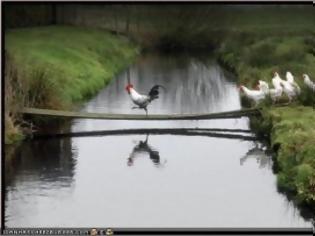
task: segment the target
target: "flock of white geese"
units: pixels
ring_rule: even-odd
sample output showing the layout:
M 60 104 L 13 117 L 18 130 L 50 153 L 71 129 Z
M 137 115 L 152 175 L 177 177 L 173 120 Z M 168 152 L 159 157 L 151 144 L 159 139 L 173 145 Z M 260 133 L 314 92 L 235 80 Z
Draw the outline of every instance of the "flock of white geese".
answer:
M 279 100 L 283 93 L 287 96 L 290 102 L 302 92 L 298 84 L 295 82 L 294 77 L 291 72 L 287 71 L 286 74 L 286 80 L 281 79 L 281 78 L 277 72 L 274 72 L 274 77 L 272 78 L 272 82 L 273 88 L 269 88 L 269 84 L 265 81 L 259 80 L 257 84 L 256 89 L 250 89 L 242 85 L 239 87 L 246 97 L 255 102 L 256 105 L 268 96 L 270 96 L 274 104 Z M 302 78 L 306 87 L 310 89 L 315 93 L 315 84 L 310 78 L 307 74 L 303 74 Z

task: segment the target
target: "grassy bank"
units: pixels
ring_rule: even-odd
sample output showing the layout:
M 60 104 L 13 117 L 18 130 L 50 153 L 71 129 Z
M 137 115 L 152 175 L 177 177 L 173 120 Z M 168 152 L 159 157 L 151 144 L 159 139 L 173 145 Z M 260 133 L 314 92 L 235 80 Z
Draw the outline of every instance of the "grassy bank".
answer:
M 268 112 L 271 121 L 273 125 L 271 132 L 271 145 L 277 149 L 278 149 L 277 163 L 280 171 L 278 175 L 278 182 L 280 187 L 296 193 L 296 200 L 300 203 L 304 201 L 314 205 L 315 201 L 315 124 L 314 120 L 315 116 L 315 111 L 310 107 L 297 106 L 299 107 L 288 107 L 272 109 Z
M 223 41 L 219 50 L 220 60 L 221 62 L 238 74 L 240 82 L 250 86 L 260 79 L 262 79 L 270 82 L 274 71 L 277 71 L 284 77 L 286 71 L 290 71 L 300 79 L 303 73 L 311 75 L 315 75 L 315 56 L 315 32 L 305 31 L 291 36 L 285 35 L 279 35 L 275 32 L 267 36 L 248 31 L 242 32 L 231 32 L 227 38 Z
M 302 93 L 296 102 L 286 107 L 275 107 L 268 103 L 263 104 L 264 108 L 262 113 L 263 117 L 258 120 L 251 119 L 252 126 L 260 136 L 268 136 L 271 147 L 276 151 L 275 162 L 277 172 L 278 186 L 283 190 L 292 194 L 297 203 L 315 206 L 315 121 L 315 110 L 311 107 L 315 102 L 315 95 L 303 85 L 303 81 L 299 79 L 303 73 L 308 74 L 314 81 L 315 75 L 315 32 L 308 28 L 303 28 L 289 34 L 291 35 L 280 34 L 275 30 L 268 30 L 268 34 L 262 30 L 245 29 L 241 31 L 230 32 L 228 37 L 223 40 L 218 50 L 218 54 L 220 62 L 235 73 L 238 77 L 239 83 L 251 88 L 259 80 L 264 80 L 270 83 L 273 76 L 273 71 L 278 71 L 284 79 L 286 71 L 291 71 L 302 89 Z
M 294 200 L 299 204 L 307 204 L 315 208 L 315 124 L 314 120 L 315 114 L 315 110 L 311 107 L 294 105 L 289 107 L 265 108 L 263 112 L 263 117 L 251 121 L 252 126 L 257 132 L 264 133 L 269 133 L 270 143 L 271 148 L 276 152 L 275 163 L 277 174 L 278 185 L 280 189 L 290 193 L 294 196 Z
M 68 109 L 78 102 L 82 101 L 94 94 L 108 83 L 112 77 L 131 62 L 139 49 L 126 38 L 122 37 L 114 36 L 104 31 L 79 27 L 61 26 L 48 26 L 46 27 L 28 28 L 6 31 L 5 36 L 6 64 L 5 84 L 6 88 L 5 100 L 6 116 L 6 128 L 5 133 L 6 143 L 11 143 L 16 140 L 20 133 L 19 127 L 22 122 L 15 112 L 23 106 L 28 106 L 58 109 Z
M 282 77 L 289 69 L 297 78 L 306 72 L 314 81 L 315 75 L 315 36 L 314 25 L 315 15 L 313 6 L 255 6 L 236 6 L 232 7 L 222 6 L 188 5 L 130 6 L 126 8 L 119 6 L 105 7 L 95 6 L 91 7 L 79 6 L 73 11 L 74 5 L 63 6 L 65 16 L 61 23 L 105 28 L 125 34 L 138 40 L 142 46 L 174 51 L 186 49 L 208 51 L 215 49 L 221 63 L 236 74 L 240 83 L 250 87 L 260 79 L 270 82 L 274 71 L 278 71 Z M 6 111 L 5 118 L 6 144 L 21 138 L 21 120 L 15 112 L 23 106 L 66 109 L 96 93 L 100 89 L 106 85 L 113 75 L 129 63 L 137 52 L 137 48 L 124 37 L 114 36 L 101 30 L 78 27 L 53 26 L 12 30 L 5 33 L 6 64 L 5 85 L 5 97 Z M 268 105 L 263 112 L 263 119 L 252 123 L 256 130 L 263 135 L 268 134 L 271 145 L 277 153 L 275 160 L 278 166 L 278 183 L 283 189 L 295 193 L 298 202 L 314 203 L 314 175 L 315 169 L 314 112 L 310 107 L 315 101 L 315 96 L 306 90 L 301 80 L 297 80 L 303 90 L 302 95 L 293 105 L 285 108 L 278 108 Z

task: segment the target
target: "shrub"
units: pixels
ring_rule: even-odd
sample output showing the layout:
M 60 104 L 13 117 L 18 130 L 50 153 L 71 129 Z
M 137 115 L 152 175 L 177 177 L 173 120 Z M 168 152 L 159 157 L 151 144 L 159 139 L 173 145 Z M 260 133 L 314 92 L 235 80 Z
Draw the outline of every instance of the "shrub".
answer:
M 260 42 L 256 44 L 251 47 L 247 48 L 244 53 L 244 58 L 246 62 L 247 63 L 251 66 L 254 67 L 266 67 L 270 66 L 274 64 L 273 55 L 275 49 L 275 45 L 273 42 L 269 41 L 258 41 Z

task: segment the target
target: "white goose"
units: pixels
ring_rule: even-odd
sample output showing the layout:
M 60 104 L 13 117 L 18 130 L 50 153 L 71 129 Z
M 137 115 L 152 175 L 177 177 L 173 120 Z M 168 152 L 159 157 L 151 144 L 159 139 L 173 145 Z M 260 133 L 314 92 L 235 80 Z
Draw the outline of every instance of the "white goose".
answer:
M 265 94 L 261 89 L 259 90 L 253 90 L 249 89 L 246 87 L 242 85 L 238 88 L 240 88 L 240 92 L 241 90 L 245 95 L 245 96 L 251 100 L 252 100 L 255 102 L 255 106 L 256 105 L 262 100 L 265 98 Z
M 291 84 L 286 81 L 285 82 L 281 82 L 282 87 L 283 85 L 283 90 L 285 94 L 286 94 L 289 99 L 289 101 L 290 103 L 297 94 L 293 86 L 291 86 Z
M 275 88 L 271 89 L 269 89 L 269 86 L 267 82 L 260 80 L 259 79 L 258 85 L 261 90 L 267 95 L 271 95 L 270 96 L 274 104 L 282 95 L 283 90 L 281 86 L 276 83 L 276 84 Z
M 282 80 L 277 72 L 274 72 L 274 77 L 272 78 L 272 82 L 274 86 L 274 87 L 279 86 L 280 86 L 280 83 L 284 80 Z
M 309 88 L 314 92 L 315 92 L 315 84 L 314 82 L 310 80 L 309 76 L 307 74 L 303 74 L 303 78 L 305 85 Z
M 276 90 L 281 94 L 278 96 L 281 96 L 283 91 L 283 87 L 281 85 L 282 80 L 277 72 L 275 72 L 274 75 L 275 75 L 272 80 L 272 84 L 273 84 L 275 90 Z
M 290 82 L 290 85 L 294 87 L 296 94 L 300 94 L 301 92 L 301 90 L 298 84 L 295 82 L 294 77 L 291 72 L 287 71 L 286 74 L 286 80 L 289 84 Z
M 286 79 L 289 83 L 293 83 L 294 82 L 294 78 L 291 72 L 287 71 L 286 74 Z
M 279 88 L 279 85 L 283 87 L 283 92 L 288 96 L 289 100 L 289 102 L 291 102 L 293 98 L 297 95 L 294 88 L 290 83 L 285 80 L 281 79 L 278 73 L 276 71 L 274 74 L 274 78 L 272 79 L 273 85 L 274 83 L 275 88 Z

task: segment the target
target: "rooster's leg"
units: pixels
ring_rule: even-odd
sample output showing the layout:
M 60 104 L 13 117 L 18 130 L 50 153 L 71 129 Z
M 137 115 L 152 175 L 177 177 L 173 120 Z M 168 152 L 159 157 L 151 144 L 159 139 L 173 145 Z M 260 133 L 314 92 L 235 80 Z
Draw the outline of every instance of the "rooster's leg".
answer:
M 146 107 L 144 109 L 146 113 L 146 116 L 148 116 L 148 111 Z

